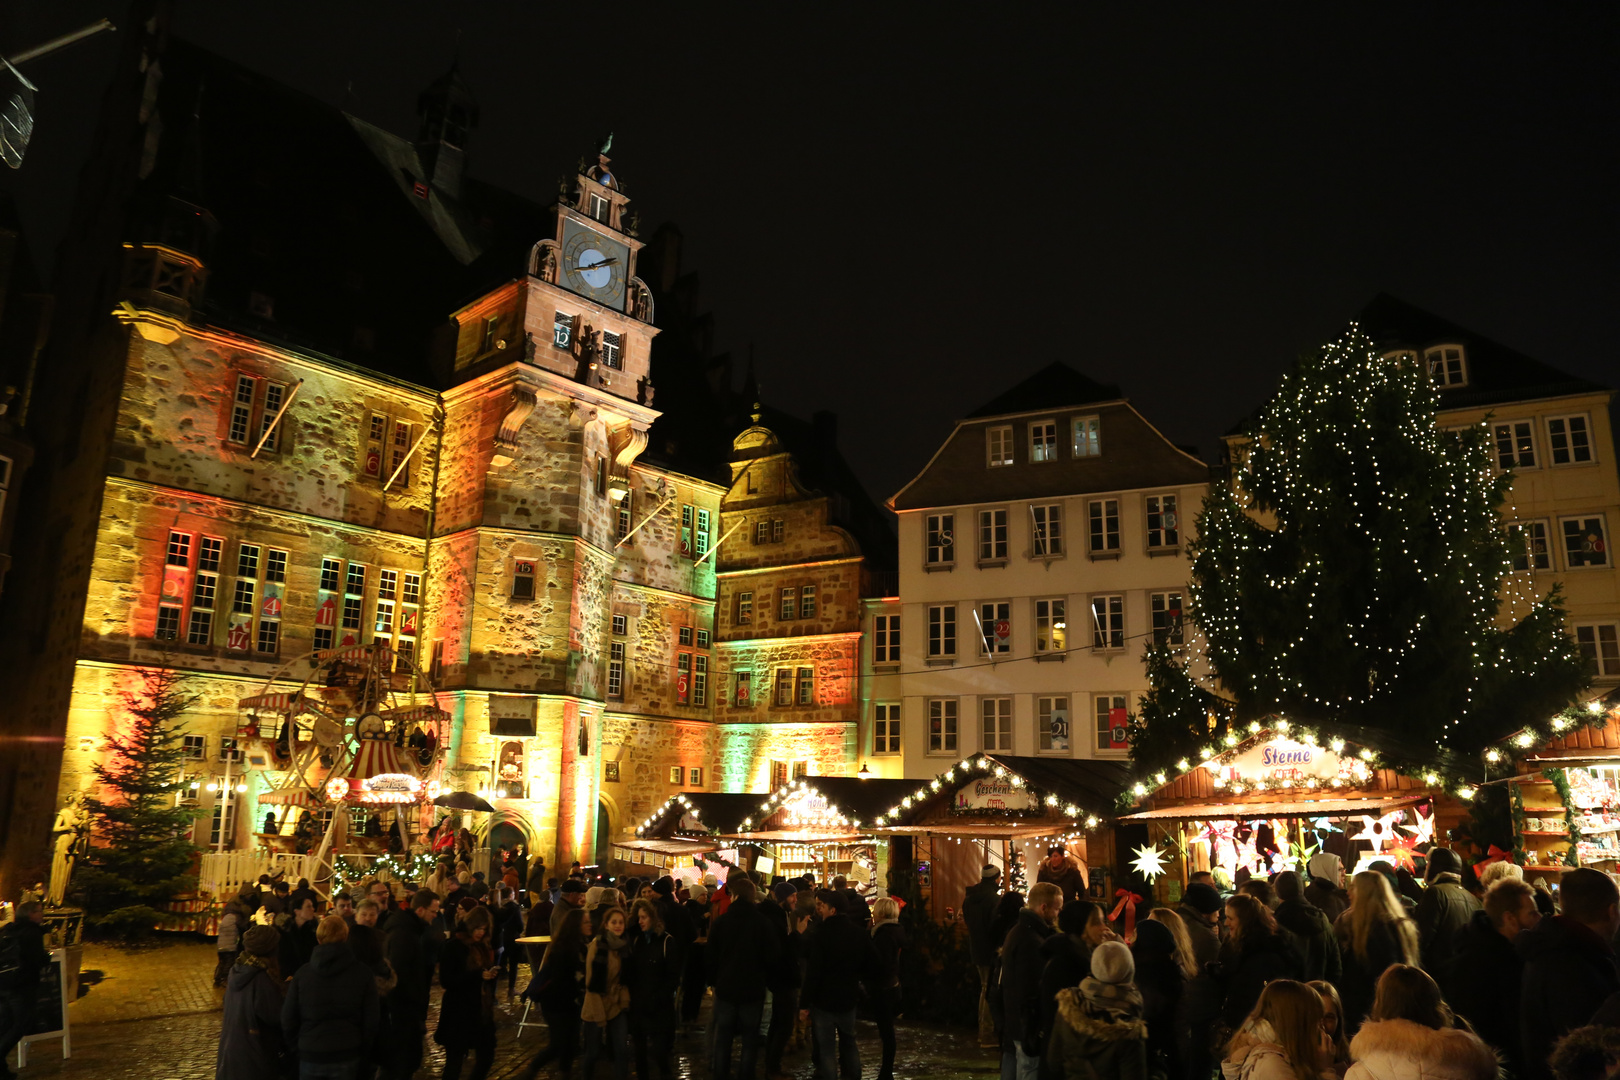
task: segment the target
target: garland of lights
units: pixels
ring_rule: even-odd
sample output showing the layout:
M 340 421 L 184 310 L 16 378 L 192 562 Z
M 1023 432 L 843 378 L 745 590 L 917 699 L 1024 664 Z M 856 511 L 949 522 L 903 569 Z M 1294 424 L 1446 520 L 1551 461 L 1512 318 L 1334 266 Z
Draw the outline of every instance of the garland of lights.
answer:
M 1003 765 L 982 754 L 978 754 L 958 761 L 917 790 L 913 795 L 902 798 L 897 805 L 875 819 L 874 825 L 895 824 L 906 810 L 939 792 L 947 785 L 972 778 L 974 772 L 988 773 L 998 779 L 1006 779 L 1016 788 L 1027 788 L 1038 807 L 1014 811 L 988 808 L 951 812 L 981 816 L 1028 818 L 1041 814 L 1040 806 L 1060 810 L 1066 816 L 1077 820 L 1086 811 L 1074 803 L 1064 804 L 1056 794 L 1043 791 Z M 1083 821 L 1086 830 L 1096 829 L 1103 821 L 1094 814 L 1088 814 Z
M 1579 867 L 1578 847 L 1583 835 L 1578 823 L 1578 815 L 1566 769 L 1544 768 L 1541 773 L 1555 788 L 1564 809 L 1565 823 L 1570 845 L 1564 855 L 1565 866 Z
M 368 863 L 359 863 L 342 854 L 336 856 L 333 863 L 333 892 L 345 890 L 350 883 L 387 873 L 398 881 L 419 883 L 427 878 L 436 865 L 437 858 L 429 852 L 409 856 L 408 862 L 391 853 L 377 856 Z

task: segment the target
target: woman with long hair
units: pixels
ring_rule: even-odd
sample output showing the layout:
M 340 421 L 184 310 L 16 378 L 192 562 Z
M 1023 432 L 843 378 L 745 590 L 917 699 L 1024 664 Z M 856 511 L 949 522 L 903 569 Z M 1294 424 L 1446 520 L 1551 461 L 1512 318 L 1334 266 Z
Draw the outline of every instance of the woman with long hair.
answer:
M 681 975 L 679 946 L 666 931 L 656 905 L 648 899 L 637 899 L 631 906 L 630 918 L 632 927 L 629 968 L 622 981 L 630 988 L 629 1025 L 637 1074 L 640 1080 L 651 1080 L 649 1062 L 655 1062 L 659 1076 L 667 1080 L 673 1075 L 673 1042 L 676 1024 L 674 994 Z
M 476 907 L 462 914 L 439 962 L 440 980 L 445 990 L 434 1038 L 447 1051 L 442 1080 L 458 1080 L 469 1049 L 474 1052 L 475 1058 L 470 1080 L 485 1080 L 493 1064 L 496 1033 L 494 1013 L 495 981 L 500 971 L 491 940 L 493 920 L 488 908 Z
M 533 1080 L 549 1063 L 556 1061 L 562 1077 L 569 1077 L 580 1046 L 581 1007 L 584 993 L 585 955 L 591 932 L 588 913 L 577 908 L 566 913 L 541 958 L 535 976 L 523 995 L 539 1005 L 549 1032 L 547 1048 L 532 1060 L 526 1073 L 527 1080 Z
M 1267 983 L 1277 979 L 1296 979 L 1302 966 L 1297 953 L 1277 924 L 1271 910 L 1255 896 L 1239 893 L 1229 898 L 1226 905 L 1228 938 L 1222 954 L 1218 976 L 1227 997 L 1220 1016 L 1229 1028 L 1235 1029 L 1253 1009 Z
M 1191 939 L 1184 920 L 1175 910 L 1165 907 L 1155 907 L 1148 914 L 1149 919 L 1164 924 L 1170 931 L 1175 944 L 1176 962 L 1187 981 L 1197 977 L 1200 973 Z
M 1344 1017 L 1343 1005 L 1337 989 L 1331 983 L 1324 981 L 1313 981 L 1307 984 L 1321 996 L 1324 1008 L 1323 1029 L 1330 1045 L 1331 1066 L 1336 1075 L 1343 1077 L 1351 1062 L 1349 1044 Z
M 627 919 L 623 909 L 604 907 L 597 909 L 601 917 L 600 926 L 587 947 L 585 966 L 585 995 L 580 1018 L 584 1021 L 584 1076 L 593 1077 L 603 1038 L 613 1062 L 615 1080 L 628 1080 L 631 1061 L 628 1008 L 630 1001 L 629 987 L 623 979 L 633 946 L 626 936 Z
M 1353 1062 L 1345 1080 L 1380 1080 L 1387 1077 L 1434 1077 L 1449 1080 L 1495 1080 L 1500 1066 L 1495 1054 L 1442 1000 L 1440 988 L 1428 974 L 1416 967 L 1398 963 L 1385 970 L 1379 979 L 1372 1011 L 1349 1045 Z
M 1278 979 L 1265 986 L 1253 1008 L 1228 1043 L 1221 1067 L 1224 1080 L 1321 1080 L 1328 1066 L 1323 1028 L 1323 999 L 1309 985 L 1289 979 Z
M 878 1080 L 893 1080 L 896 1049 L 895 1023 L 900 1007 L 900 953 L 908 942 L 899 922 L 899 905 L 893 897 L 885 895 L 876 899 L 871 908 L 873 920 L 871 931 L 876 960 L 869 992 L 881 1041 L 882 1059 Z
M 1393 964 L 1418 965 L 1419 937 L 1416 927 L 1385 876 L 1375 871 L 1364 871 L 1353 876 L 1351 887 L 1351 906 L 1336 923 L 1335 929 L 1340 941 L 1343 973 L 1339 986 L 1345 1008 L 1344 1021 L 1347 1029 L 1355 1029 L 1370 1012 L 1379 978 Z

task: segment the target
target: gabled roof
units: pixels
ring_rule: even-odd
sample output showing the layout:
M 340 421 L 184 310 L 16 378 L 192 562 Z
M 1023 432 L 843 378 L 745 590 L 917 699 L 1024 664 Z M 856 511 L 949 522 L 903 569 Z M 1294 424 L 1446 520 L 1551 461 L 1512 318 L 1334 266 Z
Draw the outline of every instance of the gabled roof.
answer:
M 1421 352 L 1427 347 L 1448 343 L 1463 344 L 1466 353 L 1467 385 L 1439 391 L 1441 409 L 1476 407 L 1504 402 L 1521 401 L 1609 390 L 1603 385 L 1576 377 L 1388 294 L 1380 292 L 1362 310 L 1357 320 L 1362 330 L 1385 352 L 1406 347 Z
M 966 419 L 973 419 L 1065 408 L 1121 400 L 1122 396 L 1118 387 L 1099 383 L 1061 362 L 1055 361 L 967 415 Z

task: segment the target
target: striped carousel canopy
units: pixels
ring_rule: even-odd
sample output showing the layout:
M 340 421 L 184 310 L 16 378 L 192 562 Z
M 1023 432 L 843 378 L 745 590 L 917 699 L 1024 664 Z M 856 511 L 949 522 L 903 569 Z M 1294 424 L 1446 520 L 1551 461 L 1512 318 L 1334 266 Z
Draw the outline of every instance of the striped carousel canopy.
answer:
M 241 699 L 238 703 L 238 708 L 244 710 L 262 710 L 282 712 L 289 711 L 302 706 L 303 698 L 301 694 L 289 692 L 283 692 L 250 697 Z
M 362 781 L 383 775 L 402 774 L 415 776 L 417 771 L 412 758 L 390 739 L 361 738 L 358 744 L 353 760 L 345 774 L 357 787 Z

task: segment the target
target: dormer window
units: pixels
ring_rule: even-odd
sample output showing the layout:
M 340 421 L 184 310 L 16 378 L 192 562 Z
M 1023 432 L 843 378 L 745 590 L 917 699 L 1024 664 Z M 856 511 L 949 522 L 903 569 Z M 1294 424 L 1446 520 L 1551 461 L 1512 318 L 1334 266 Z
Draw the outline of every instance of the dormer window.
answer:
M 608 222 L 611 208 L 611 200 L 605 196 L 592 192 L 589 197 L 589 211 L 591 218 L 604 223 Z
M 1432 385 L 1438 388 L 1458 387 L 1467 385 L 1467 376 L 1464 349 L 1459 345 L 1441 345 L 1426 350 L 1424 355 Z

